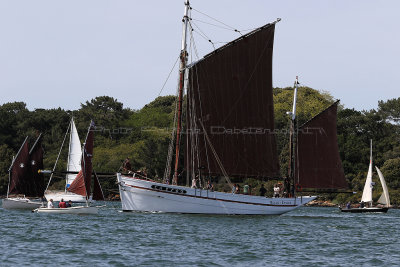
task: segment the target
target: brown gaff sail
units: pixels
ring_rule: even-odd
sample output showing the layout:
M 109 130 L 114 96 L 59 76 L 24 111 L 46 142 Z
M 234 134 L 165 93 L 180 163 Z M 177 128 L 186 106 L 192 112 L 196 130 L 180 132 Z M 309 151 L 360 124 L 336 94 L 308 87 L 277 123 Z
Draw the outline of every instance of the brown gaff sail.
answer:
M 337 110 L 338 102 L 336 102 L 306 123 L 299 128 L 297 142 L 295 177 L 296 183 L 303 188 L 318 189 L 346 189 L 348 186 L 345 178 L 337 142 Z
M 34 189 L 36 194 L 36 196 L 41 197 L 44 195 L 45 187 L 44 179 L 44 175 L 41 173 L 39 173 L 39 170 L 43 170 L 44 169 L 43 160 L 44 151 L 42 145 L 42 134 L 40 134 L 36 141 L 34 145 L 31 149 L 29 153 L 30 157 L 30 165 L 32 173 L 34 185 Z
M 81 170 L 70 186 L 67 190 L 73 193 L 89 197 L 91 192 L 91 185 L 92 169 L 93 171 L 92 164 L 93 153 L 94 137 L 94 125 L 95 124 L 91 123 L 88 132 L 85 143 L 84 144 L 81 163 Z M 99 182 L 96 175 L 94 190 L 101 189 L 100 185 L 95 184 Z M 98 192 L 94 192 L 93 195 L 98 195 Z
M 186 121 L 189 137 L 186 147 L 186 171 L 195 172 L 202 168 L 202 174 L 217 175 L 224 175 L 209 146 L 214 148 L 227 174 L 233 177 L 253 177 L 264 178 L 277 177 L 279 173 L 279 165 L 274 132 L 274 116 L 272 82 L 272 61 L 275 24 L 268 24 L 235 40 L 207 55 L 200 61 L 191 66 L 189 70 L 189 83 L 187 91 L 187 117 Z M 207 141 L 201 124 L 205 125 L 204 129 L 210 141 Z
M 28 197 L 34 197 L 38 196 L 34 187 L 33 186 L 34 183 L 31 168 L 31 164 L 29 155 L 29 151 L 28 138 L 26 138 L 20 149 L 19 153 L 16 156 L 10 169 L 10 177 L 9 194 L 22 194 Z

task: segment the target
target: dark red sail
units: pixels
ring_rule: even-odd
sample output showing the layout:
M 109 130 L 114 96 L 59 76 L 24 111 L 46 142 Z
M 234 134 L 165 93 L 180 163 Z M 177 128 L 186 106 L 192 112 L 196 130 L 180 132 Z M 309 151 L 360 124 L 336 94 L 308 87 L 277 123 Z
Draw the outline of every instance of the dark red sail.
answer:
M 296 174 L 295 181 L 300 184 L 302 188 L 335 189 L 343 189 L 347 188 L 347 183 L 345 178 L 341 160 L 339 154 L 337 139 L 337 109 L 338 101 L 319 114 L 299 128 L 297 143 L 296 162 Z
M 67 189 L 67 191 L 84 196 L 86 196 L 86 190 L 83 173 L 82 170 L 81 170 L 71 184 Z
M 104 196 L 100 185 L 98 177 L 96 173 L 94 173 L 94 182 L 93 195 L 92 199 L 95 200 L 104 200 Z
M 187 97 L 187 126 L 190 137 L 186 143 L 186 169 L 197 173 L 200 168 L 202 174 L 222 175 L 221 168 L 217 162 L 216 157 L 211 150 L 211 146 L 215 149 L 215 153 L 229 176 L 244 177 L 275 177 L 279 175 L 279 167 L 274 130 L 274 115 L 272 85 L 272 61 L 275 24 L 268 24 L 214 51 L 189 68 L 189 83 Z M 201 121 L 209 138 L 210 142 L 206 140 L 200 121 Z
M 29 155 L 28 138 L 27 137 L 21 147 L 18 154 L 16 156 L 10 169 L 10 175 L 9 194 L 22 194 L 28 197 L 32 197 L 36 196 L 35 190 L 33 186 L 33 180 L 30 161 Z
M 30 162 L 33 179 L 35 196 L 40 197 L 44 196 L 45 187 L 44 178 L 43 174 L 38 172 L 39 170 L 43 170 L 44 168 L 43 161 L 43 157 L 44 151 L 42 145 L 42 134 L 40 134 L 35 143 L 31 149 L 29 153 L 30 155 Z

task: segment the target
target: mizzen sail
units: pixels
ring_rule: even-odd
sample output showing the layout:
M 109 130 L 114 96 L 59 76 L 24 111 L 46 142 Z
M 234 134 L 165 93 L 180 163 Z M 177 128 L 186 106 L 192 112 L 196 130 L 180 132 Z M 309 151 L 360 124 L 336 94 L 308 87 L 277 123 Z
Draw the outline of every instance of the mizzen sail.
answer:
M 297 137 L 297 149 L 295 153 L 296 164 L 295 173 L 295 180 L 302 188 L 323 189 L 343 189 L 347 188 L 347 184 L 344 173 L 337 143 L 337 108 L 338 102 L 335 103 L 303 125 L 299 129 Z
M 279 173 L 279 167 L 274 130 L 274 115 L 272 85 L 272 60 L 275 24 L 268 24 L 231 42 L 207 55 L 200 61 L 191 66 L 189 70 L 189 83 L 187 91 L 187 126 L 189 137 L 186 143 L 186 170 L 193 174 L 201 170 L 201 174 L 216 175 L 224 175 L 225 171 L 230 177 L 277 177 Z M 221 170 L 221 164 L 225 170 Z

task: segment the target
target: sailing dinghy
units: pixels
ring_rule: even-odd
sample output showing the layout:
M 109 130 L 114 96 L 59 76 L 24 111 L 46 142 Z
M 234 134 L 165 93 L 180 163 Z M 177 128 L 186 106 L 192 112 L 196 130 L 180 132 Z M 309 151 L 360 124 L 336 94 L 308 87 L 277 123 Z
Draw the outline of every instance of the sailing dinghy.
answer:
M 71 214 L 97 214 L 99 206 L 89 206 L 89 197 L 91 192 L 92 174 L 93 170 L 92 165 L 93 152 L 94 136 L 94 125 L 92 122 L 89 127 L 85 142 L 82 151 L 81 170 L 77 176 L 68 188 L 68 191 L 81 196 L 85 198 L 86 202 L 86 206 L 76 206 L 65 208 L 51 208 L 43 207 L 35 209 L 34 212 L 43 213 Z M 94 174 L 93 200 L 104 200 L 103 193 L 96 173 Z
M 362 195 L 360 207 L 354 208 L 344 207 L 340 207 L 341 212 L 363 213 L 366 212 L 375 212 L 386 213 L 390 206 L 390 201 L 388 189 L 383 175 L 377 166 L 375 166 L 382 186 L 382 194 L 377 202 L 385 206 L 381 207 L 373 206 L 373 201 L 372 196 L 373 188 L 375 184 L 372 180 L 373 172 L 372 144 L 372 139 L 370 145 L 370 162 L 367 176 Z
M 214 177 L 224 177 L 228 185 L 232 185 L 230 178 L 254 178 L 263 181 L 270 179 L 279 179 L 279 162 L 275 139 L 272 77 L 272 60 L 275 25 L 280 19 L 245 34 L 208 54 L 201 59 L 188 64 L 188 53 L 186 41 L 186 34 L 192 32 L 189 1 L 186 0 L 183 21 L 183 32 L 180 63 L 175 132 L 169 150 L 164 182 L 158 182 L 142 177 L 117 173 L 117 177 L 123 211 L 163 212 L 209 214 L 245 214 L 278 215 L 291 211 L 311 201 L 317 197 L 304 195 L 300 192 L 302 182 L 310 188 L 342 189 L 347 187 L 342 166 L 338 152 L 336 133 L 336 120 L 337 102 L 311 121 L 312 127 L 307 124 L 311 137 L 298 138 L 296 146 L 309 150 L 300 158 L 292 161 L 293 165 L 286 197 L 276 198 L 212 191 L 207 189 L 189 188 L 189 181 Z M 298 81 L 295 85 L 295 91 L 291 124 L 295 123 L 297 87 Z M 184 161 L 180 160 L 181 143 L 185 143 L 184 152 Z M 186 129 L 182 129 L 184 111 L 186 115 Z M 175 164 L 171 165 L 173 151 L 175 151 Z M 326 157 L 319 161 L 313 157 L 322 155 Z M 183 183 L 186 175 L 186 186 L 178 185 Z M 184 92 L 187 103 L 183 106 Z M 320 131 L 312 130 L 316 126 Z
M 51 191 L 46 189 L 45 194 L 46 200 L 52 199 L 55 201 L 59 201 L 62 199 L 68 201 L 70 200 L 75 203 L 86 203 L 86 197 L 78 194 L 72 193 L 71 191 L 67 190 L 79 174 L 77 175 L 81 170 L 81 166 L 82 150 L 81 144 L 75 123 L 73 118 L 71 118 L 70 124 L 66 134 L 67 135 L 69 131 L 68 161 L 67 166 L 66 183 L 65 187 L 63 191 Z M 61 151 L 63 144 L 60 149 Z
M 38 170 L 43 168 L 43 149 L 41 144 L 42 140 L 42 136 L 41 133 L 29 152 L 28 137 L 26 137 L 16 156 L 13 160 L 9 170 L 9 184 L 6 198 L 2 200 L 2 207 L 6 209 L 29 209 L 31 210 L 40 207 L 43 203 L 41 200 L 44 190 L 44 179 L 42 174 L 38 173 Z M 19 195 L 24 195 L 20 197 Z

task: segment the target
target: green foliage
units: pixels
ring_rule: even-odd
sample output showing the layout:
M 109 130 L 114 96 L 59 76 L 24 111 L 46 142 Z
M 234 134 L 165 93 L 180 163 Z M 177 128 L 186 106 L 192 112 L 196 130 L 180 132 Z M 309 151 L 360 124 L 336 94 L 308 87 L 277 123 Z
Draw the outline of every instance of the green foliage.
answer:
M 399 98 L 387 100 L 386 102 L 382 101 L 378 101 L 379 111 L 380 113 L 385 120 L 392 121 L 398 123 L 400 122 L 400 96 Z
M 96 172 L 114 173 L 119 170 L 124 159 L 129 157 L 134 170 L 144 170 L 152 177 L 163 177 L 173 123 L 176 100 L 174 96 L 159 97 L 139 110 L 124 108 L 122 103 L 109 96 L 100 96 L 81 104 L 81 109 L 74 111 L 66 111 L 62 109 L 37 109 L 29 112 L 24 102 L 7 103 L 0 106 L 0 195 L 7 192 L 8 172 L 12 157 L 16 153 L 25 137 L 29 136 L 32 142 L 40 131 L 44 133 L 43 145 L 45 150 L 44 164 L 46 169 L 52 169 L 69 124 L 70 118 L 73 114 L 82 142 L 84 138 L 91 119 L 95 121 L 96 127 L 93 166 Z M 339 108 L 338 119 L 338 145 L 346 177 L 352 190 L 358 194 L 325 194 L 324 199 L 330 199 L 337 203 L 354 202 L 359 201 L 364 184 L 369 162 L 369 140 L 373 138 L 374 163 L 379 166 L 385 177 L 390 191 L 392 204 L 400 204 L 400 147 L 399 138 L 400 98 L 386 101 L 379 101 L 379 109 L 367 111 Z M 275 129 L 278 129 L 277 142 L 282 176 L 287 176 L 289 128 L 290 120 L 286 112 L 292 110 L 293 88 L 274 88 Z M 297 116 L 300 125 L 313 117 L 333 103 L 333 98 L 329 93 L 306 87 L 299 87 Z M 272 187 L 278 181 L 263 181 L 249 179 L 240 184 L 250 184 L 253 194 L 257 194 L 262 182 L 267 190 L 267 195 L 272 196 Z M 115 178 L 99 177 L 106 192 L 117 192 Z M 56 170 L 62 171 L 66 169 L 67 147 L 65 143 Z M 215 187 L 222 190 L 230 191 L 223 178 Z M 65 182 L 60 175 L 52 187 L 62 187 Z M 379 185 L 374 195 L 375 201 L 379 196 L 381 189 Z

